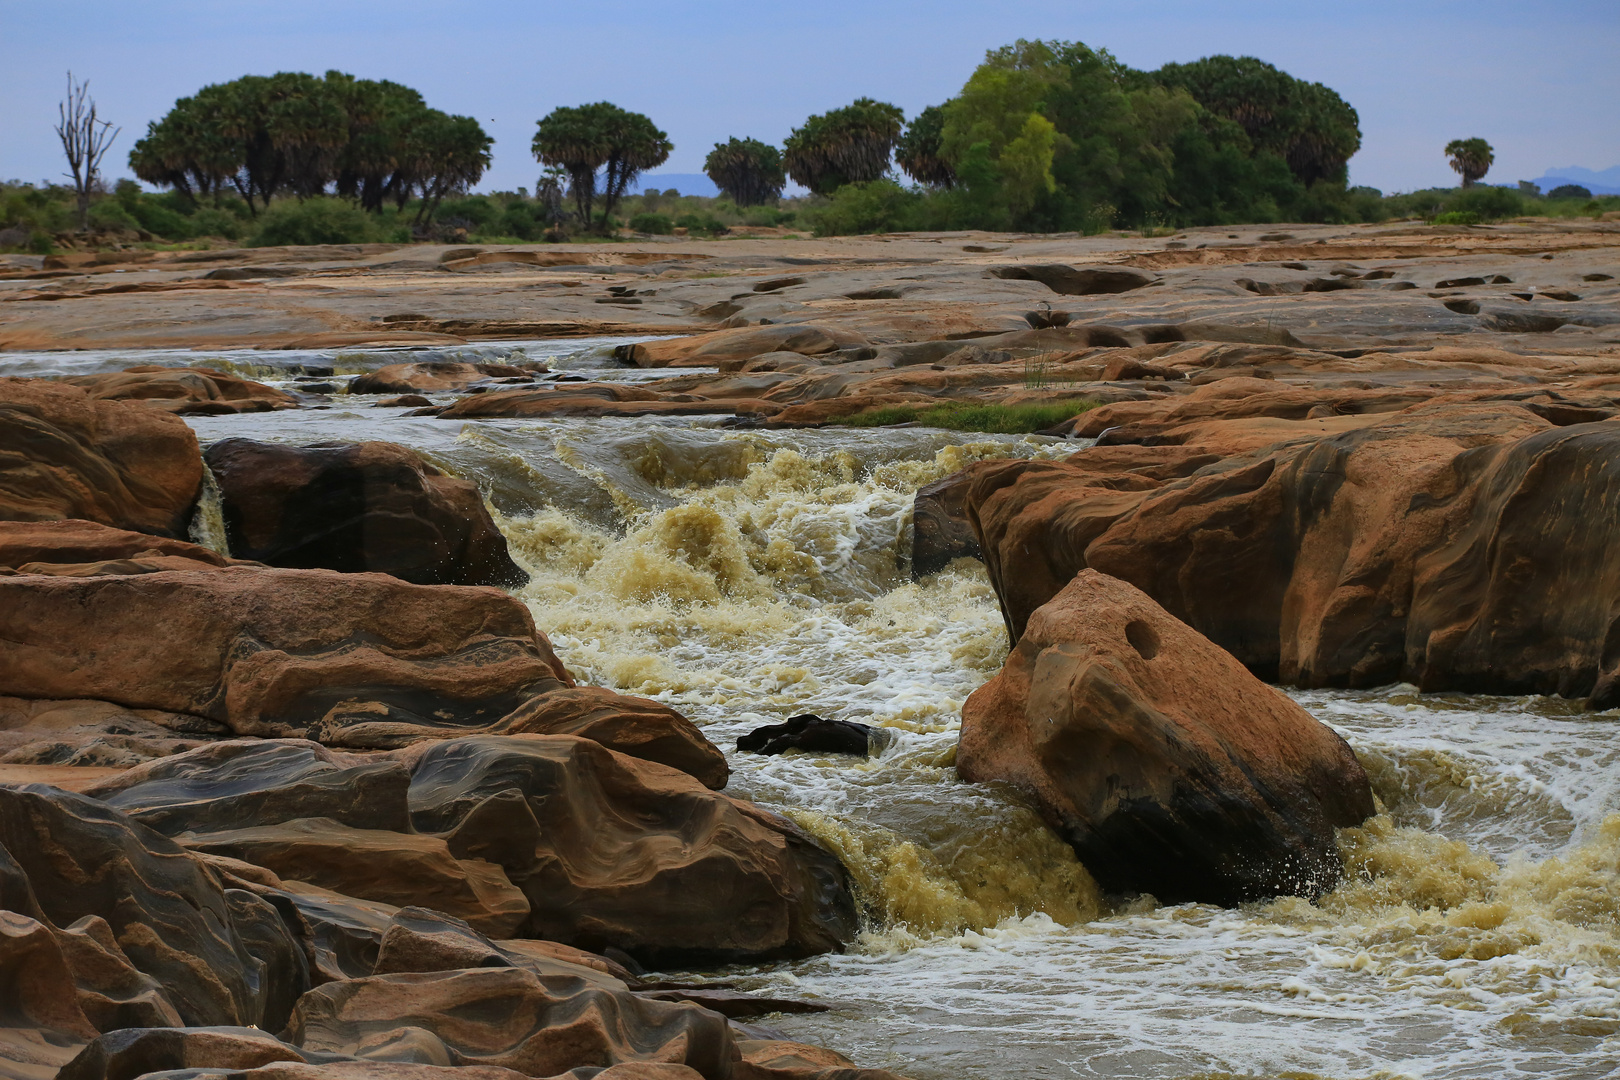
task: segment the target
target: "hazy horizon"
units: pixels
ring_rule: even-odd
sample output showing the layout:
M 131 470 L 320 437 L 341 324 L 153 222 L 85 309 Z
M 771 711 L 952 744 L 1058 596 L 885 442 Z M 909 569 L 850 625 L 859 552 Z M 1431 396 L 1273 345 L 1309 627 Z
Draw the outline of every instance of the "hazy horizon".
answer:
M 659 174 L 697 174 L 711 145 L 735 134 L 778 143 L 807 116 L 867 95 L 896 103 L 910 115 L 953 96 L 989 48 L 1031 37 L 1081 40 L 1143 70 L 1216 53 L 1252 55 L 1339 91 L 1360 113 L 1364 145 L 1350 163 L 1351 182 L 1390 192 L 1456 184 L 1440 148 L 1452 138 L 1480 136 L 1494 144 L 1497 160 L 1486 181 L 1506 185 L 1572 167 L 1599 173 L 1620 165 L 1620 114 L 1584 106 L 1620 98 L 1620 21 L 1611 5 L 1581 2 L 1530 8 L 1504 3 L 1360 4 L 1351 9 L 1303 10 L 1293 4 L 1259 3 L 1239 11 L 1207 3 L 1162 3 L 1149 12 L 1126 5 L 1035 0 L 999 9 L 974 3 L 824 3 L 810 16 L 731 3 L 666 3 L 653 10 L 538 4 L 467 3 L 454 8 L 419 3 L 319 5 L 299 0 L 244 12 L 196 0 L 167 0 L 94 12 L 0 0 L 0 29 L 12 47 L 0 80 L 0 179 L 57 180 L 63 164 L 52 126 L 68 69 L 89 82 L 104 116 L 124 128 L 108 160 L 109 177 L 127 176 L 128 149 L 175 101 L 209 83 L 281 70 L 340 71 L 413 85 L 434 107 L 476 117 L 496 140 L 493 163 L 478 190 L 531 188 L 539 168 L 528 151 L 535 120 L 555 107 L 605 99 L 647 114 L 669 133 L 676 149 Z

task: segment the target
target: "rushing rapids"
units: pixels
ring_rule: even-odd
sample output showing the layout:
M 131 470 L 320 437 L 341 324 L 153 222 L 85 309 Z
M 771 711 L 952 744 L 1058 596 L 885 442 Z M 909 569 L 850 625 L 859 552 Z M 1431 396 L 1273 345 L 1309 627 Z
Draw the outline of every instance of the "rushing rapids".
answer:
M 1382 807 L 1378 817 L 1340 835 L 1346 882 L 1315 903 L 1287 898 L 1230 909 L 1104 896 L 1069 850 L 1013 792 L 959 782 L 953 766 L 961 704 L 1007 657 L 1002 619 L 983 567 L 965 559 L 917 582 L 908 568 L 912 492 L 978 459 L 1067 455 L 1077 444 L 1048 438 L 963 435 L 923 428 L 753 432 L 695 419 L 442 422 L 334 394 L 328 409 L 189 419 L 204 442 L 235 435 L 274 441 L 388 439 L 482 488 L 530 584 L 516 591 L 580 680 L 665 701 L 693 719 L 732 760 L 731 792 L 785 812 L 842 856 L 860 888 L 865 932 L 850 953 L 721 973 L 742 987 L 823 1001 L 832 1011 L 774 1020 L 780 1030 L 918 1078 L 1072 1076 L 1609 1076 L 1620 1064 L 1620 758 L 1612 718 L 1557 699 L 1419 695 L 1408 687 L 1295 693 L 1300 704 L 1347 738 L 1366 767 Z M 873 759 L 732 753 L 741 733 L 804 711 L 887 727 L 895 738 Z M 602 379 L 610 364 L 604 344 L 569 342 L 459 349 L 469 360 L 525 356 Z M 400 353 L 298 357 L 340 378 L 399 359 Z M 297 380 L 244 353 L 221 362 L 296 390 Z M 217 547 L 221 531 L 217 503 L 205 498 L 193 537 Z M 112 353 L 72 356 L 73 374 L 148 358 Z M 59 374 L 44 357 L 23 359 L 36 374 Z

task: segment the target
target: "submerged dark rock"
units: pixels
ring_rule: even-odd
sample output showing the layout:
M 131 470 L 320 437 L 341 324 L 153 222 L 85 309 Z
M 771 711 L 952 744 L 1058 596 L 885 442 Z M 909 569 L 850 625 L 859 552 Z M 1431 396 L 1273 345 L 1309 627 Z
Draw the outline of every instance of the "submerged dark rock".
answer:
M 836 753 L 865 757 L 887 744 L 889 736 L 883 729 L 848 721 L 826 720 L 814 714 L 802 714 L 790 718 L 782 724 L 763 726 L 739 738 L 736 745 L 738 750 L 766 755 L 776 755 L 795 749 L 813 753 Z

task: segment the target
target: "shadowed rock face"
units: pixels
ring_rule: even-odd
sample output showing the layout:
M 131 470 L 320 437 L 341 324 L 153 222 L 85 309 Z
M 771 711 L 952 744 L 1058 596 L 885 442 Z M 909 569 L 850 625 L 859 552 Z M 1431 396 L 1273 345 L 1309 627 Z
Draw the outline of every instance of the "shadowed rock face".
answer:
M 1358 824 L 1375 811 L 1367 779 L 1348 744 L 1286 697 L 1260 682 L 1230 655 L 1167 613 L 1138 589 L 1092 570 L 1084 570 L 1032 617 L 1004 669 L 965 703 L 957 765 L 964 780 L 1003 780 L 1027 790 L 1105 890 L 1124 893 L 1147 892 L 1168 903 L 1190 900 L 1227 904 L 1278 894 L 1316 895 L 1337 885 L 1340 863 L 1333 828 Z
M 444 475 L 414 452 L 387 442 L 297 447 L 230 438 L 209 446 L 205 460 L 219 482 L 228 537 L 234 554 L 282 567 L 384 572 L 417 584 L 518 585 L 528 578 L 512 559 L 474 484 Z
M 19 788 L 0 786 L 0 907 L 51 927 L 86 1016 L 97 1016 L 99 1029 L 168 1016 L 193 1025 L 228 1024 L 279 1028 L 309 981 L 305 957 L 270 904 L 248 892 L 222 889 L 214 875 L 175 843 L 97 801 L 40 784 Z
M 1064 295 L 1086 295 L 1123 293 L 1152 284 L 1156 280 L 1153 275 L 1131 267 L 1077 267 L 1061 264 L 1030 264 L 996 267 L 988 271 L 986 276 L 1008 280 L 1031 280 L 1040 282 L 1056 293 Z
M 1585 423 L 1593 407 L 1536 391 L 1440 396 L 1391 414 L 1347 412 L 1274 419 L 1253 413 L 1267 395 L 1233 399 L 1239 419 L 1211 415 L 1153 423 L 1148 445 L 1096 447 L 1061 463 L 992 463 L 973 467 L 966 501 L 1015 641 L 1032 613 L 1087 566 L 1129 581 L 1264 677 L 1307 686 L 1366 686 L 1407 679 L 1426 690 L 1562 694 L 1612 702 L 1619 658 L 1620 564 L 1616 562 L 1617 430 L 1611 422 Z
M 33 521 L 79 518 L 118 528 L 171 537 L 184 536 L 202 484 L 203 470 L 195 435 L 183 420 L 137 404 L 96 400 L 77 387 L 36 379 L 0 378 L 0 520 Z

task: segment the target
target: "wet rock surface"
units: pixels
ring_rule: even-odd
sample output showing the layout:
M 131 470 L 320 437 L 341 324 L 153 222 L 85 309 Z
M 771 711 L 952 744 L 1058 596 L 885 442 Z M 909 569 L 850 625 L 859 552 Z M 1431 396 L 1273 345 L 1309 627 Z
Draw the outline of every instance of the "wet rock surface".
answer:
M 776 755 L 792 750 L 821 754 L 842 754 L 866 757 L 886 745 L 890 734 L 883 729 L 850 721 L 828 720 L 814 714 L 802 714 L 788 718 L 784 723 L 760 727 L 738 738 L 737 750 L 766 755 Z
M 298 407 L 299 401 L 293 395 L 262 383 L 206 368 L 177 368 L 149 365 L 130 367 L 119 373 L 68 378 L 64 382 L 84 388 L 94 400 L 133 401 L 179 415 L 215 415 L 256 412 Z
M 1366 775 L 1345 741 L 1277 691 L 1259 681 L 1225 652 L 1126 583 L 1087 568 L 1032 616 L 1002 672 L 974 693 L 965 705 L 956 768 L 969 782 L 1006 781 L 1028 792 L 1106 891 L 1152 894 L 1166 903 L 1193 900 L 1226 905 L 1273 895 L 1317 895 L 1337 885 L 1341 866 L 1333 829 L 1360 824 L 1375 811 Z
M 299 447 L 227 438 L 209 446 L 204 459 L 218 482 L 226 531 L 233 554 L 281 567 L 383 572 L 417 584 L 516 585 L 527 582 L 527 575 L 514 563 L 474 484 L 445 475 L 411 450 L 383 442 Z

